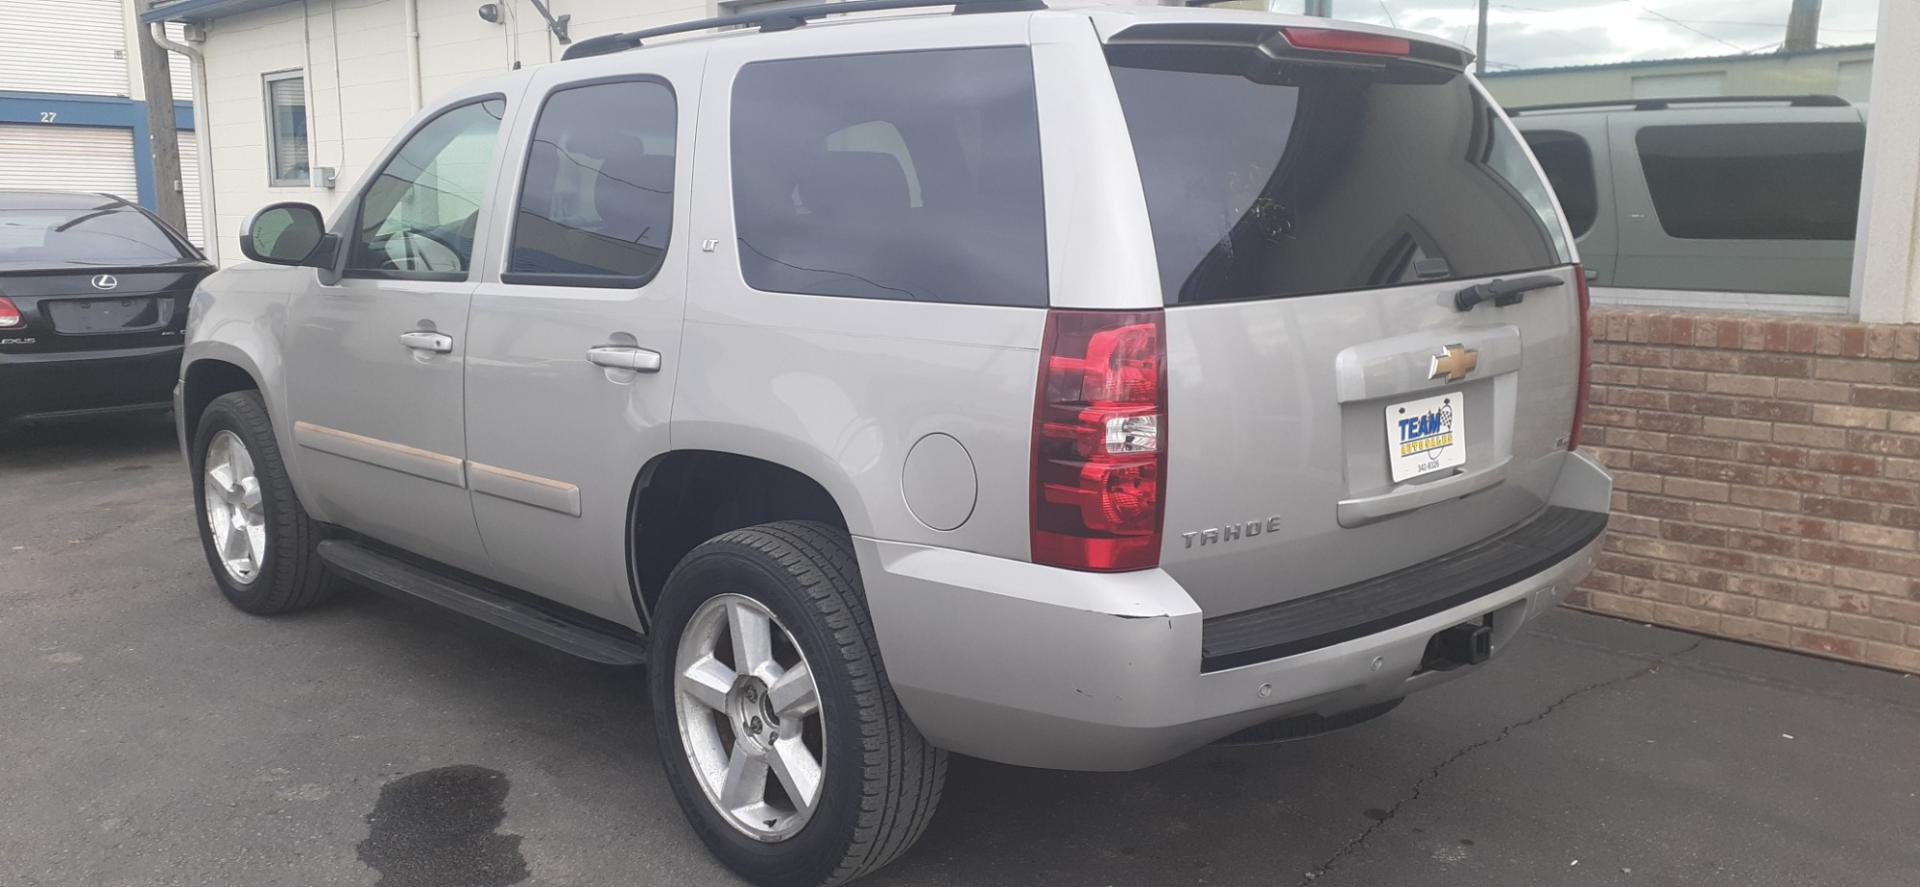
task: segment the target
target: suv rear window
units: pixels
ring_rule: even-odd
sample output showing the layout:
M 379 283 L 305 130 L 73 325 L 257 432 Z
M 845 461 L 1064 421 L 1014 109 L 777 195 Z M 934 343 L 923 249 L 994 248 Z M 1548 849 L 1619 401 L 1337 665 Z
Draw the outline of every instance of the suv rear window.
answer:
M 1039 133 L 1030 53 L 1026 48 L 973 48 L 768 61 L 745 65 L 735 81 L 732 111 L 732 173 L 741 271 L 748 285 L 763 291 L 904 300 L 1044 307 L 1048 301 Z
M 192 256 L 154 220 L 138 210 L 123 208 L 116 202 L 99 209 L 0 209 L 0 264 L 15 265 L 139 265 L 176 262 Z
M 1403 64 L 1382 70 L 1265 59 L 1246 51 L 1201 52 L 1136 45 L 1108 49 L 1115 82 L 1143 180 L 1166 305 L 1296 296 L 1531 270 L 1571 262 L 1564 230 L 1523 147 L 1494 109 L 1460 73 Z
M 1771 239 L 1850 240 L 1855 237 L 1866 128 L 1860 123 L 1807 123 L 1803 124 L 1723 124 L 1644 127 L 1635 138 L 1659 223 L 1668 236 L 1687 239 Z

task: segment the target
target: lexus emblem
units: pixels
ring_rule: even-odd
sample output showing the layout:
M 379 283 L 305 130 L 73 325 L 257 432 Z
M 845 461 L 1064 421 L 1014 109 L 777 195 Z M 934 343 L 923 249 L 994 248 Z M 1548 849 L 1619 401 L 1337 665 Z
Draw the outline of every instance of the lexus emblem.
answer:
M 103 290 L 111 290 L 117 288 L 119 282 L 115 276 L 110 274 L 101 274 L 91 278 L 91 283 L 96 289 Z

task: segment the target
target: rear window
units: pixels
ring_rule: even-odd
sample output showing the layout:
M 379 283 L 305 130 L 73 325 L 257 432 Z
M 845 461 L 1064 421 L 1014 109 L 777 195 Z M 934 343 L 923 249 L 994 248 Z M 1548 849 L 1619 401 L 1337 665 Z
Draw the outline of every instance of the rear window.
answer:
M 1866 127 L 1858 123 L 1730 124 L 1644 127 L 1635 137 L 1642 165 L 1661 228 L 1670 236 L 1686 239 L 1760 239 L 1851 240 L 1855 236 Z
M 1457 72 L 1399 64 L 1385 70 L 1266 60 L 1245 51 L 1201 52 L 1133 46 L 1109 49 L 1114 78 L 1142 176 L 1166 305 L 1296 296 L 1538 269 L 1572 261 L 1562 227 L 1525 151 L 1493 107 Z
M 1571 132 L 1557 131 L 1528 131 L 1523 134 L 1559 200 L 1569 227 L 1576 238 L 1584 236 L 1592 227 L 1598 215 L 1598 195 L 1592 153 L 1585 139 Z
M 143 213 L 115 203 L 106 208 L 84 209 L 0 209 L 0 264 L 30 264 L 138 265 L 174 262 L 192 257 L 158 223 Z
M 763 291 L 885 299 L 1028 306 L 1048 304 L 1039 136 L 1031 60 L 1026 48 L 974 48 L 757 62 L 743 67 L 734 85 L 731 151 L 740 268 L 747 284 Z

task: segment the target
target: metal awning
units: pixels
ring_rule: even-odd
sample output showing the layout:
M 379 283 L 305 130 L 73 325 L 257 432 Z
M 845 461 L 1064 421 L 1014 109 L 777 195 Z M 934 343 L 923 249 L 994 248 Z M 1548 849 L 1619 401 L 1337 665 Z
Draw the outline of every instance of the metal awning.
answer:
M 217 18 L 291 2 L 293 0 L 169 0 L 144 11 L 139 16 L 141 23 L 181 21 L 202 24 Z

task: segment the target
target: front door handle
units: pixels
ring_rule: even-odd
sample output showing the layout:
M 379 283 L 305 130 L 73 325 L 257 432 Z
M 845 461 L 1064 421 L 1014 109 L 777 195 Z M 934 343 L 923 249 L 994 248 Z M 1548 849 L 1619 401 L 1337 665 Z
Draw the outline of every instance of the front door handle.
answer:
M 450 353 L 453 347 L 453 337 L 441 333 L 426 331 L 411 331 L 399 335 L 401 344 L 410 349 L 438 353 Z
M 634 346 L 612 345 L 603 345 L 587 349 L 587 358 L 589 362 L 599 366 L 645 373 L 659 372 L 662 362 L 662 355 L 658 352 Z

